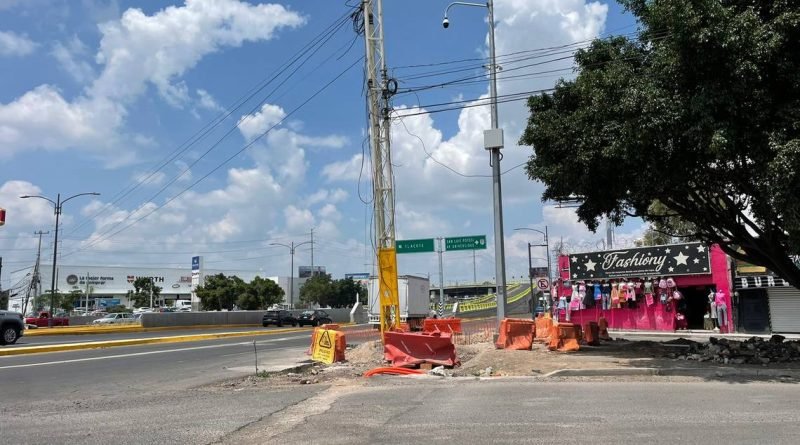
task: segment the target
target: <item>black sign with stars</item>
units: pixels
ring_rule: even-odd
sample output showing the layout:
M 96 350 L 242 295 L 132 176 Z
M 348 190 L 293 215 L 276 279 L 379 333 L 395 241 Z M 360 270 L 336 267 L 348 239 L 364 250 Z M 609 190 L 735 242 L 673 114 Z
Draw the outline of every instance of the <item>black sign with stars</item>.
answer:
M 708 247 L 700 243 L 670 245 L 573 254 L 569 255 L 570 275 L 572 279 L 606 279 L 628 277 L 642 277 L 710 274 L 710 260 Z

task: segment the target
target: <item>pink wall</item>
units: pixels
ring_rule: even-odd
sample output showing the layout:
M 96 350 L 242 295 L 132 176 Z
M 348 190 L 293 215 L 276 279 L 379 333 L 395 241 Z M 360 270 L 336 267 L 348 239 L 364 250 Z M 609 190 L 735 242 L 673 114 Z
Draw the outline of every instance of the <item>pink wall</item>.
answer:
M 710 260 L 711 262 L 712 280 L 717 291 L 721 290 L 725 293 L 725 297 L 727 309 L 727 326 L 721 327 L 721 332 L 732 332 L 736 329 L 733 329 L 732 304 L 731 292 L 732 288 L 730 264 L 728 257 L 717 244 L 711 246 L 710 251 L 711 256 Z

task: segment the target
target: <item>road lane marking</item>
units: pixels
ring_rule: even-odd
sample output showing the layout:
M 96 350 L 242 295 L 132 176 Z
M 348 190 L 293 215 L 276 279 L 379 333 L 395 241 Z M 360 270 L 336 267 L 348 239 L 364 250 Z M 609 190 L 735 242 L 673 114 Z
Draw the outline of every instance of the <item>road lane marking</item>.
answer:
M 211 345 L 182 348 L 178 348 L 166 350 L 152 351 L 104 356 L 96 357 L 92 357 L 54 361 L 4 366 L 0 366 L 0 370 L 55 365 L 93 361 L 132 357 L 177 352 L 218 348 L 234 346 L 252 346 L 253 342 L 238 342 L 236 343 L 228 343 L 220 345 Z M 285 337 L 283 338 L 273 339 L 261 342 L 256 342 L 257 345 L 292 340 L 299 337 Z M 297 349 L 305 349 L 305 346 L 298 346 Z M 290 346 L 285 348 L 274 348 L 277 349 L 290 349 Z

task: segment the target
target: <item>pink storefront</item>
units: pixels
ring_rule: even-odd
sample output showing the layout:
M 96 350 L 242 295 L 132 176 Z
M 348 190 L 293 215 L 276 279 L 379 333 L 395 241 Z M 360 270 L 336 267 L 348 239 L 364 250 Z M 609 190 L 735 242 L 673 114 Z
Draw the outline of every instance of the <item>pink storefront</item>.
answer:
M 629 330 L 673 331 L 677 329 L 732 331 L 731 276 L 729 259 L 717 245 L 709 246 L 698 243 L 681 244 L 581 253 L 560 256 L 558 262 L 559 277 L 553 285 L 551 294 L 553 315 L 560 321 L 584 324 L 604 317 L 610 329 Z

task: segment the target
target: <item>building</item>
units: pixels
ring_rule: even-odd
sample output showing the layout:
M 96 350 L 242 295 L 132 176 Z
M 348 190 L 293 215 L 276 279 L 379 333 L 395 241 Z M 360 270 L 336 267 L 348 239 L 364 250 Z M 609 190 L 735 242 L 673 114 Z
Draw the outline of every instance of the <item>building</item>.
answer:
M 89 296 L 88 308 L 100 308 L 118 305 L 133 306 L 127 297 L 128 292 L 134 290 L 133 283 L 138 278 L 145 277 L 150 279 L 162 289 L 160 297 L 166 305 L 173 305 L 175 300 L 190 300 L 192 295 L 192 272 L 191 268 L 152 268 L 117 266 L 99 266 L 59 265 L 56 272 L 56 291 L 62 293 L 77 291 Z M 264 276 L 264 272 L 241 270 L 236 271 L 226 270 L 204 269 L 202 275 L 207 276 L 223 273 L 227 276 L 235 275 L 249 282 L 257 276 L 262 276 L 277 283 L 285 291 L 285 304 L 291 304 L 289 299 L 292 294 L 296 303 L 299 299 L 299 289 L 305 279 L 294 279 L 294 293 L 289 293 L 289 284 L 292 280 L 288 277 Z M 40 265 L 40 291 L 44 293 L 49 292 L 51 285 L 51 277 L 52 265 Z M 25 304 L 25 292 L 20 292 L 9 301 L 9 307 L 21 311 Z M 29 281 L 32 269 L 18 271 L 12 278 L 13 282 Z M 30 308 L 34 295 L 30 295 L 31 300 L 26 307 Z M 79 307 L 86 307 L 86 303 L 83 299 Z

